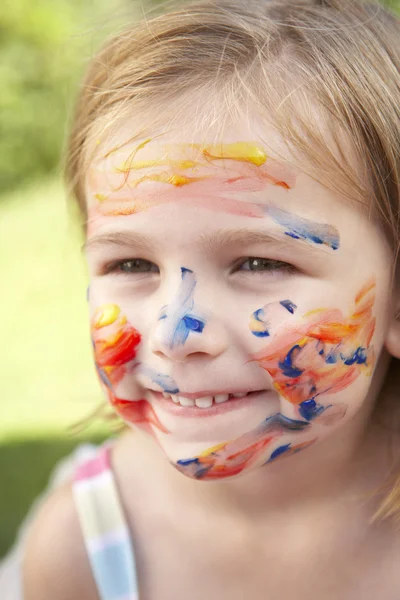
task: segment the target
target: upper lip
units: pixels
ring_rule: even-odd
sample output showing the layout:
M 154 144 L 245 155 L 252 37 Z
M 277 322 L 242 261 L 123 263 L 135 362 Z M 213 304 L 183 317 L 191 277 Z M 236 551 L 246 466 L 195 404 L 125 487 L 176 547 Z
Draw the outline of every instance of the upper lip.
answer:
M 194 400 L 205 397 L 214 397 L 218 395 L 229 394 L 247 394 L 258 391 L 263 391 L 259 389 L 237 389 L 232 390 L 200 390 L 196 392 L 190 392 L 180 391 L 176 394 L 167 394 L 170 395 L 174 395 L 188 398 Z M 158 390 L 150 390 L 153 391 L 160 391 Z

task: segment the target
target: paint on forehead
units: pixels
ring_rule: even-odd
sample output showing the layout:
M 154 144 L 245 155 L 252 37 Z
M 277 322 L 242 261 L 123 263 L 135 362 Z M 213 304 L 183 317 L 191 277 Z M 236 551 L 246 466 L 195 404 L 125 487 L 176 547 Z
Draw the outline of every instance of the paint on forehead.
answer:
M 375 318 L 372 312 L 375 299 L 375 280 L 371 279 L 362 288 L 356 296 L 354 310 L 347 317 L 338 309 L 320 309 L 312 311 L 303 316 L 302 322 L 285 329 L 281 334 L 276 334 L 270 343 L 254 357 L 258 364 L 269 373 L 279 394 L 291 403 L 300 407 L 300 413 L 304 418 L 309 419 L 320 414 L 320 405 L 316 402 L 316 398 L 326 394 L 333 394 L 346 388 L 362 374 L 371 375 L 375 361 L 375 356 L 371 341 L 375 327 Z
M 332 250 L 337 250 L 340 245 L 340 238 L 337 229 L 331 225 L 326 224 L 314 223 L 309 220 L 299 216 L 294 215 L 277 207 L 268 206 L 266 212 L 273 220 L 284 228 L 285 234 L 295 239 L 302 239 L 317 244 L 329 246 Z
M 91 171 L 89 178 L 90 187 L 95 190 L 102 187 L 102 191 L 95 192 L 93 201 L 89 201 L 89 221 L 93 223 L 99 216 L 126 216 L 140 213 L 165 204 L 184 202 L 185 206 L 197 207 L 216 212 L 225 212 L 232 215 L 260 218 L 267 216 L 284 229 L 285 234 L 293 238 L 316 244 L 325 245 L 335 250 L 339 248 L 340 238 L 337 229 L 331 225 L 318 223 L 296 215 L 272 205 L 235 198 L 241 192 L 250 193 L 263 191 L 268 184 L 279 185 L 287 190 L 294 186 L 294 177 L 284 165 L 267 158 L 262 149 L 254 145 L 243 143 L 211 147 L 207 151 L 210 155 L 209 161 L 204 164 L 209 170 L 209 162 L 229 158 L 228 163 L 234 161 L 234 168 L 223 166 L 216 173 L 214 167 L 203 176 L 193 172 L 190 176 L 177 168 L 171 157 L 172 166 L 169 171 L 158 171 L 142 175 L 133 180 L 128 178 L 136 162 L 131 160 L 128 172 L 126 165 L 122 171 L 124 178 L 122 184 L 110 181 L 109 174 Z M 291 181 L 290 185 L 283 185 L 280 176 L 284 174 L 284 168 L 288 172 L 287 179 Z M 146 165 L 149 169 L 152 161 L 146 161 Z M 266 164 L 261 163 L 265 156 Z M 153 163 L 158 166 L 159 160 Z M 152 182 L 150 187 L 145 184 Z
M 154 149 L 153 154 L 156 150 L 160 153 L 156 158 L 137 160 L 138 151 L 148 144 L 149 139 L 138 146 L 122 164 L 113 167 L 102 161 L 91 168 L 89 182 L 95 190 L 94 198 L 101 203 L 111 200 L 116 200 L 115 192 L 125 190 L 133 190 L 148 182 L 159 183 L 179 188 L 217 177 L 230 184 L 256 177 L 261 181 L 287 189 L 294 187 L 296 179 L 295 172 L 286 165 L 268 157 L 261 146 L 252 142 L 241 142 L 203 146 L 196 144 L 178 144 Z
M 172 349 L 178 346 L 183 346 L 191 332 L 196 333 L 202 333 L 205 326 L 205 321 L 192 313 L 194 305 L 194 292 L 196 285 L 196 278 L 194 272 L 182 266 L 181 271 L 181 281 L 176 295 L 173 301 L 161 311 L 159 319 L 162 330 L 160 334 L 168 347 Z

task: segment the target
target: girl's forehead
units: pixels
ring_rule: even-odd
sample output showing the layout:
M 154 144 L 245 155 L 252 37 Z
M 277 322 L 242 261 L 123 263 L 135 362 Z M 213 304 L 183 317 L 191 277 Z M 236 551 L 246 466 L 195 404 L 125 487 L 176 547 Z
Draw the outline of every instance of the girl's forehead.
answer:
M 121 134 L 105 144 L 99 143 L 95 160 L 90 165 L 86 182 L 86 195 L 90 218 L 93 214 L 107 216 L 126 215 L 143 212 L 168 201 L 190 203 L 205 208 L 211 203 L 222 202 L 228 213 L 260 217 L 262 213 L 259 205 L 271 202 L 280 207 L 313 217 L 328 218 L 333 206 L 339 203 L 340 199 L 301 171 L 295 164 L 284 143 L 272 127 L 259 133 L 249 129 L 233 127 L 217 135 L 205 134 L 192 134 L 188 131 L 150 135 L 128 139 Z

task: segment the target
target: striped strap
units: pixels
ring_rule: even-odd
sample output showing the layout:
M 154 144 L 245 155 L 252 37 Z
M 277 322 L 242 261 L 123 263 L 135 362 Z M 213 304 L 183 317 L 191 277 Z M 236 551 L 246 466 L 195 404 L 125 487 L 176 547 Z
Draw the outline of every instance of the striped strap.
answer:
M 138 591 L 135 561 L 129 531 L 118 494 L 113 474 L 110 465 L 109 454 L 110 448 L 105 446 L 95 458 L 78 467 L 73 485 L 73 494 L 88 555 L 94 577 L 101 600 L 138 600 Z

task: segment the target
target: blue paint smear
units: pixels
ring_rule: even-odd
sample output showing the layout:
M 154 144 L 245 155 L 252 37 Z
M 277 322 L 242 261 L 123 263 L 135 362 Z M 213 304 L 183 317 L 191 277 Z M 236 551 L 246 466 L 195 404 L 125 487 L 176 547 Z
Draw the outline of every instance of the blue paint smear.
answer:
M 268 331 L 252 331 L 252 334 L 257 337 L 263 338 L 264 337 L 269 337 L 270 335 Z
M 294 314 L 294 312 L 297 308 L 297 307 L 292 301 L 288 300 L 284 300 L 279 303 L 285 308 L 292 314 Z
M 346 358 L 342 354 L 341 357 L 345 365 L 350 366 L 351 366 L 355 364 L 366 364 L 367 360 L 367 353 L 366 348 L 360 347 L 359 346 L 352 356 Z
M 202 333 L 203 330 L 205 325 L 206 324 L 198 319 L 189 316 L 185 316 L 183 319 L 188 330 L 191 331 Z
M 141 365 L 138 370 L 141 373 L 150 379 L 154 383 L 160 387 L 162 391 L 171 394 L 179 394 L 179 389 L 174 380 L 170 376 L 160 373 L 149 367 L 145 365 Z
M 298 345 L 294 345 L 289 351 L 283 361 L 279 362 L 278 365 L 282 372 L 285 376 L 295 378 L 300 376 L 303 372 L 303 370 L 298 368 L 294 366 L 292 361 L 301 350 L 301 347 Z
M 285 416 L 280 413 L 276 413 L 276 414 L 264 420 L 261 426 L 264 433 L 277 430 L 278 429 L 281 431 L 298 431 L 306 429 L 309 425 L 308 422 L 290 418 Z
M 267 215 L 280 225 L 286 229 L 285 234 L 295 239 L 302 239 L 319 245 L 324 244 L 336 251 L 340 246 L 340 238 L 338 230 L 334 227 L 330 225 L 318 223 L 292 214 L 276 207 L 266 206 L 264 209 Z
M 271 453 L 271 454 L 270 458 L 268 462 L 272 461 L 283 454 L 288 450 L 290 449 L 291 445 L 291 443 L 288 444 L 284 445 L 283 445 L 279 447 Z
M 198 317 L 191 314 L 194 303 L 194 292 L 196 285 L 196 281 L 195 274 L 189 268 L 181 267 L 181 283 L 175 298 L 168 307 L 164 307 L 159 320 L 164 320 L 164 333 L 168 346 L 172 349 L 178 346 L 184 345 L 190 333 L 191 332 L 202 333 L 206 323 Z
M 264 308 L 260 308 L 255 311 L 252 316 L 256 322 L 260 322 L 261 323 L 267 328 L 267 324 L 264 319 L 265 319 L 265 313 Z M 264 337 L 269 337 L 270 333 L 266 328 L 264 331 L 256 331 L 252 329 L 251 330 L 253 335 L 257 337 L 263 338 Z
M 318 402 L 312 399 L 302 402 L 299 406 L 299 412 L 302 417 L 307 421 L 311 421 L 320 415 L 328 408 L 316 403 Z

